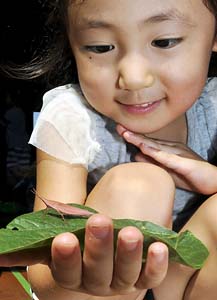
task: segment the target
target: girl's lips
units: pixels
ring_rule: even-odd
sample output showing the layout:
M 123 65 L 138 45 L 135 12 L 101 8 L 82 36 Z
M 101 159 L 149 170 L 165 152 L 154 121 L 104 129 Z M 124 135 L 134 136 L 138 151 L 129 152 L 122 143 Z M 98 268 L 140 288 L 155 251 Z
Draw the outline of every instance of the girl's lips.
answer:
M 146 113 L 151 112 L 158 107 L 163 99 L 159 99 L 161 100 L 139 104 L 124 104 L 119 102 L 119 103 L 128 113 L 135 114 L 142 114 Z

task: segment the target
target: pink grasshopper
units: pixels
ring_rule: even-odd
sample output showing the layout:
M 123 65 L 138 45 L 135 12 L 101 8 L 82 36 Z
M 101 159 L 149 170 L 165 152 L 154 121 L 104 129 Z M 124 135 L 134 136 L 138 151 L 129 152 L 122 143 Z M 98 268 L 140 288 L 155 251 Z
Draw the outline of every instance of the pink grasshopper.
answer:
M 47 210 L 49 208 L 51 208 L 58 212 L 61 216 L 64 221 L 64 216 L 68 215 L 69 216 L 77 216 L 88 217 L 94 214 L 94 213 L 87 210 L 75 207 L 62 203 L 53 200 L 49 200 L 39 195 L 35 189 L 33 188 L 32 190 L 35 195 L 40 199 L 41 199 L 46 206 Z

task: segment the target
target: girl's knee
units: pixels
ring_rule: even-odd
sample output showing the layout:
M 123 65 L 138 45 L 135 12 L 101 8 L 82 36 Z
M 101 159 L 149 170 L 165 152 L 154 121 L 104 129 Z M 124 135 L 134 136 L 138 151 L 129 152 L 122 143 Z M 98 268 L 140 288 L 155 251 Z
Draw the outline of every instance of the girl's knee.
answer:
M 124 164 L 111 168 L 103 177 L 97 185 L 93 193 L 96 199 L 96 192 L 101 195 L 101 199 L 100 208 L 107 206 L 106 209 L 112 212 L 112 217 L 121 218 L 119 217 L 147 220 L 167 226 L 171 223 L 171 219 L 172 211 L 175 189 L 173 180 L 167 172 L 160 167 L 150 164 L 137 162 L 139 163 L 132 163 Z
M 120 188 L 131 191 L 133 190 L 134 193 L 141 192 L 146 194 L 148 193 L 155 194 L 159 197 L 159 193 L 166 193 L 170 197 L 174 197 L 175 190 L 175 186 L 173 181 L 170 175 L 163 169 L 159 167 L 152 164 L 144 163 L 137 163 L 131 163 L 119 165 L 111 169 L 106 173 L 105 177 L 108 182 L 107 183 L 111 185 L 112 189 L 117 188 L 119 192 Z

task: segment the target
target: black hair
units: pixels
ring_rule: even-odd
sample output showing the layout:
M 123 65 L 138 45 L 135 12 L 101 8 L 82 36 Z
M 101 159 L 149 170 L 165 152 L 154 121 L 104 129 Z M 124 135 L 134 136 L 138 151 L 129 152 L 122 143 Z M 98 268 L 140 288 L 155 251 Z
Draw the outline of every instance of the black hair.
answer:
M 62 85 L 68 83 L 78 83 L 77 69 L 75 61 L 69 42 L 67 32 L 67 7 L 74 2 L 80 4 L 86 0 L 38 0 L 47 14 L 47 19 L 42 43 L 34 54 L 31 62 L 20 67 L 9 65 L 11 66 L 4 67 L 5 73 L 8 73 L 11 77 L 15 77 L 21 79 L 31 79 L 44 76 L 47 82 L 49 87 L 54 87 L 58 85 Z M 217 75 L 217 54 L 213 52 L 211 59 L 209 69 L 209 76 L 213 76 Z M 216 19 L 216 25 L 217 23 L 217 0 L 202 0 L 204 4 L 212 12 Z

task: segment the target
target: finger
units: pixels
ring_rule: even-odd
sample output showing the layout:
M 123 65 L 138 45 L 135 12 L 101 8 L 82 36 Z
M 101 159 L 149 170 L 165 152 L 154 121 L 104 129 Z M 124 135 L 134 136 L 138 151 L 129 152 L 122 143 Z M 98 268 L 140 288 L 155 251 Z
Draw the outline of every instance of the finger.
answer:
M 57 236 L 54 240 L 52 244 L 52 252 L 51 250 L 52 255 L 51 270 L 54 278 L 58 283 L 62 287 L 70 289 L 74 289 L 78 288 L 81 284 L 81 277 L 82 263 L 79 242 L 76 236 L 70 233 L 65 233 Z
M 166 169 L 168 170 L 173 177 L 175 181 L 177 186 L 183 188 L 209 195 L 216 191 L 216 180 L 213 181 L 212 178 L 216 178 L 216 168 L 207 162 L 189 158 L 181 157 L 177 155 L 158 150 L 152 149 L 143 145 L 143 151 L 145 152 L 157 162 Z
M 154 164 L 160 166 L 169 172 L 171 176 L 172 176 L 177 187 L 191 191 L 193 191 L 209 195 L 216 191 L 216 180 L 213 181 L 212 178 L 216 178 L 216 168 L 204 161 L 182 157 L 177 155 L 158 150 L 148 147 L 145 145 L 141 145 L 142 151 L 146 153 L 146 157 L 149 156 L 152 160 L 152 161 L 142 156 L 142 154 L 138 154 L 134 157 L 136 161 L 147 162 L 149 161 Z M 209 178 L 209 180 L 206 179 Z
M 122 136 L 122 134 L 126 131 L 128 130 L 123 126 L 119 124 L 116 126 L 116 129 L 119 135 Z
M 168 250 L 167 246 L 162 243 L 158 242 L 154 242 L 156 243 L 151 244 L 148 250 L 147 256 L 147 260 L 145 266 L 142 271 L 136 286 L 141 289 L 146 288 L 152 288 L 157 286 L 162 282 L 166 275 L 168 267 Z
M 194 159 L 184 157 L 171 153 L 170 153 L 152 148 L 147 146 L 141 143 L 140 148 L 143 154 L 150 157 L 151 158 L 160 165 L 169 171 L 173 172 L 175 174 L 184 176 L 185 179 L 189 180 L 189 182 L 199 180 L 201 176 L 198 172 L 198 170 L 206 169 L 204 168 L 206 163 L 203 161 L 201 161 Z M 137 159 L 142 159 L 140 155 Z
M 122 135 L 126 141 L 133 144 L 137 147 L 145 154 L 147 154 L 147 150 L 145 153 L 144 148 L 145 147 L 157 150 L 159 151 L 162 150 L 169 152 L 178 154 L 180 153 L 180 149 L 178 148 L 174 148 L 167 144 L 164 144 L 156 141 L 156 140 L 148 138 L 144 136 L 137 134 L 135 134 L 129 131 L 125 131 Z
M 161 150 L 165 151 L 169 153 L 173 153 L 179 155 L 181 155 L 185 149 L 185 146 L 183 150 L 183 146 L 181 145 L 183 144 L 166 141 L 149 138 L 146 137 L 142 135 L 136 134 L 127 130 L 124 130 L 122 134 L 126 141 L 133 144 L 141 149 L 141 151 L 143 150 L 142 146 L 144 145 L 147 147 L 149 147 L 157 150 Z
M 157 148 L 157 144 L 153 142 L 151 141 L 153 140 L 148 139 L 143 136 L 138 134 L 134 134 L 134 133 L 127 130 L 123 130 L 122 135 L 126 141 L 133 144 L 138 147 L 139 147 L 141 143 L 150 142 L 148 145 L 150 146 L 155 145 Z
M 134 158 L 136 160 L 134 161 L 140 162 L 144 162 L 153 164 L 158 165 L 160 165 L 158 162 L 151 157 L 147 155 L 144 155 L 144 154 L 140 152 L 136 154 Z
M 110 290 L 110 286 L 112 278 L 113 270 L 113 229 L 112 220 L 106 216 L 98 214 L 93 216 L 88 219 L 86 227 L 85 242 L 85 246 L 83 258 L 83 285 L 90 293 L 100 295 L 106 295 Z
M 112 284 L 112 288 L 117 290 L 121 293 L 127 293 L 131 292 L 135 290 L 134 286 L 138 279 L 141 271 L 142 263 L 143 238 L 142 234 L 137 228 L 133 227 L 124 227 L 119 233 L 117 243 L 117 250 L 116 254 L 114 275 Z
M 28 266 L 33 265 L 39 263 L 43 264 L 47 264 L 49 260 L 50 256 L 50 249 L 46 248 L 42 248 L 40 249 L 20 251 L 19 252 L 0 255 L 0 266 L 3 267 L 23 266 Z
M 179 156 L 173 153 L 169 153 L 164 151 L 159 150 L 155 148 L 150 147 L 144 144 L 140 144 L 140 148 L 143 154 L 147 155 L 165 167 L 177 173 L 185 176 L 195 168 L 195 163 L 198 163 L 194 161 L 194 160 L 182 157 Z

